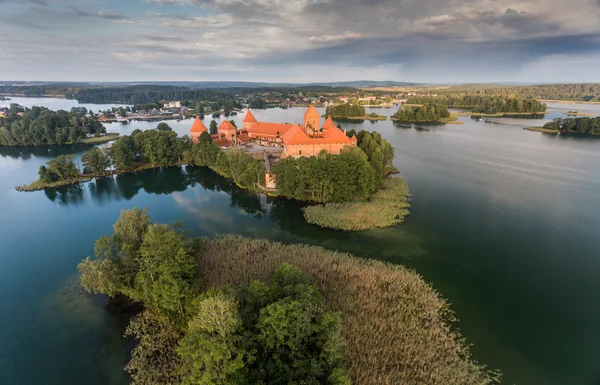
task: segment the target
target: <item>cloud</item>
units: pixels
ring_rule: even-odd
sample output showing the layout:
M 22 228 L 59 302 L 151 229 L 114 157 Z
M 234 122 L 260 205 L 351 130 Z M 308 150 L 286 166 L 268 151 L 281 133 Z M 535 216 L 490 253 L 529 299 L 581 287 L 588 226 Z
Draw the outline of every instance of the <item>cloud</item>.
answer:
M 353 39 L 358 39 L 364 36 L 360 33 L 356 33 L 347 31 L 340 34 L 329 34 L 317 36 L 311 36 L 308 41 L 312 42 L 323 43 L 334 42 L 342 40 Z
M 311 75 L 317 81 L 354 73 L 359 77 L 366 70 L 377 68 L 381 76 L 395 76 L 394 80 L 471 80 L 475 77 L 513 80 L 527 68 L 534 68 L 536 62 L 555 63 L 570 60 L 573 67 L 566 70 L 565 76 L 579 76 L 585 63 L 596 63 L 595 59 L 576 57 L 600 55 L 600 0 L 496 0 L 401 0 L 145 0 L 143 10 L 126 2 L 119 7 L 120 12 L 83 10 L 76 7 L 60 8 L 60 3 L 53 0 L 35 0 L 49 5 L 37 6 L 38 12 L 27 12 L 33 5 L 23 6 L 12 1 L 0 0 L 0 43 L 6 52 L 27 51 L 28 56 L 43 52 L 58 63 L 67 60 L 57 54 L 64 44 L 78 48 L 79 35 L 87 48 L 96 55 L 79 59 L 92 62 L 101 56 L 104 68 L 131 68 L 126 63 L 135 62 L 138 73 L 159 76 L 201 76 L 203 70 L 212 69 L 203 76 L 213 77 L 215 65 L 223 79 L 238 72 L 265 77 L 256 80 L 271 80 L 277 73 L 291 81 Z M 80 18 L 67 17 L 73 15 L 113 21 L 110 29 L 89 29 Z M 12 73 L 23 60 L 16 55 L 8 60 L 3 56 L 0 71 Z M 45 29 L 49 39 L 31 38 L 41 34 L 35 29 Z M 93 66 L 80 69 L 96 77 Z M 590 77 L 599 78 L 598 72 L 590 72 Z M 117 36 L 128 36 L 119 42 Z
M 89 17 L 93 17 L 102 19 L 113 20 L 124 20 L 128 18 L 127 16 L 123 14 L 110 11 L 103 10 L 95 12 L 90 12 L 82 10 L 72 5 L 67 6 L 72 12 L 74 14 L 78 16 Z

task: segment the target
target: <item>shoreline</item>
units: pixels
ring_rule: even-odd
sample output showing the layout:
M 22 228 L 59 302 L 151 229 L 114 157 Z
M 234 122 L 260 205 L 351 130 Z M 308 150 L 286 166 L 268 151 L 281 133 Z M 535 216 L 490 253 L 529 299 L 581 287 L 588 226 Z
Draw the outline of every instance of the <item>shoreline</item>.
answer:
M 33 147 L 35 148 L 40 147 L 66 146 L 80 144 L 99 144 L 106 143 L 120 139 L 120 134 L 116 133 L 107 133 L 103 136 L 95 137 L 85 138 L 77 142 L 71 142 L 60 144 L 50 144 L 30 145 L 32 144 L 24 145 L 6 145 L 0 144 L 0 147 L 20 148 Z
M 39 181 L 39 179 L 26 185 L 16 186 L 15 189 L 20 192 L 28 192 L 41 191 L 47 189 L 66 187 L 91 181 L 97 179 L 101 179 L 118 175 L 125 175 L 151 169 L 166 167 L 177 167 L 186 165 L 185 162 L 179 162 L 169 165 L 153 165 L 150 163 L 142 163 L 136 166 L 136 168 L 132 170 L 120 172 L 116 170 L 111 170 L 101 175 L 97 175 L 85 174 L 73 179 L 64 180 L 48 183 L 43 183 Z
M 596 102 L 568 100 L 561 100 L 541 99 L 537 99 L 541 102 L 549 103 L 568 104 L 582 104 L 599 105 L 600 103 L 600 102 Z
M 533 126 L 529 127 L 524 127 L 523 130 L 552 134 L 571 135 L 575 136 L 594 137 L 600 137 L 600 134 L 590 133 L 583 133 L 575 131 L 563 131 L 547 129 L 542 127 L 538 127 Z

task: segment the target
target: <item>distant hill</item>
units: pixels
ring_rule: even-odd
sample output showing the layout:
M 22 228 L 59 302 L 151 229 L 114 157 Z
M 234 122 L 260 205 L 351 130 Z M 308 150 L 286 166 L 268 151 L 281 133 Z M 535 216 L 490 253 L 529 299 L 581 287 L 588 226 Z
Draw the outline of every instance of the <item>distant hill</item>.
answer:
M 322 86 L 335 88 L 344 87 L 357 88 L 388 87 L 424 86 L 423 83 L 400 82 L 390 81 L 381 81 L 361 80 L 359 81 L 332 82 L 292 83 L 278 83 L 256 82 L 232 81 L 209 81 L 193 82 L 169 81 L 113 82 L 17 82 L 19 81 L 4 82 L 4 85 L 27 86 L 43 85 L 50 86 L 76 87 L 95 86 L 114 86 L 147 85 L 172 86 L 185 87 L 195 89 L 243 88 L 296 88 L 318 86 Z

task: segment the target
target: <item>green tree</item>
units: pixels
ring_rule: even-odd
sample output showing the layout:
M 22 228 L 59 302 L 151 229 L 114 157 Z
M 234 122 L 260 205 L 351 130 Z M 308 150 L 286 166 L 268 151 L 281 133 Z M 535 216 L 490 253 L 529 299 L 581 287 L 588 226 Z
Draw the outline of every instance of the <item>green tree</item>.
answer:
M 164 122 L 162 122 L 157 125 L 156 130 L 161 131 L 173 131 L 171 127 L 166 123 Z
M 218 128 L 217 123 L 215 120 L 211 120 L 210 126 L 209 129 L 210 135 L 214 135 L 218 134 Z
M 104 151 L 98 147 L 94 147 L 86 152 L 82 154 L 81 158 L 84 168 L 84 173 L 92 173 L 96 175 L 104 174 L 107 168 L 110 167 L 110 158 L 108 154 Z
M 75 164 L 74 159 L 74 155 L 61 155 L 47 162 L 47 173 L 53 175 L 52 179 L 59 180 L 64 180 L 77 178 L 79 176 L 80 172 Z
M 238 310 L 238 305 L 233 298 L 218 293 L 202 299 L 197 305 L 198 311 L 189 323 L 188 328 L 177 349 L 182 362 L 182 385 L 215 384 L 248 384 L 246 363 L 253 360 L 250 354 L 240 347 L 242 343 L 242 326 Z
M 180 377 L 178 371 L 182 363 L 176 350 L 181 334 L 171 324 L 168 320 L 147 310 L 132 319 L 125 333 L 125 337 L 134 337 L 138 342 L 132 352 L 131 359 L 124 369 L 131 375 L 131 385 L 171 385 L 180 383 Z
M 191 290 L 191 281 L 194 275 L 194 262 L 190 246 L 186 239 L 184 234 L 173 229 L 166 225 L 150 225 L 140 248 L 139 259 L 139 269 L 136 280 L 140 287 L 145 305 L 168 317 L 172 321 L 176 323 L 180 322 L 185 318 L 184 303 Z
M 134 150 L 135 146 L 131 138 L 127 136 L 125 136 L 112 143 L 109 151 L 112 162 L 116 169 L 120 172 L 129 171 L 135 169 L 135 157 Z

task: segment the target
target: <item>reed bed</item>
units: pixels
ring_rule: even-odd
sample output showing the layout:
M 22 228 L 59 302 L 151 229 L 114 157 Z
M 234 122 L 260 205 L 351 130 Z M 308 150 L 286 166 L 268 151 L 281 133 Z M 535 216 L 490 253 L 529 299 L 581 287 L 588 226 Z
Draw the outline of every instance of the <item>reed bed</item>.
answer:
M 474 361 L 463 338 L 450 327 L 455 318 L 447 303 L 417 274 L 401 266 L 388 264 L 378 261 L 360 259 L 345 253 L 329 251 L 319 247 L 300 245 L 285 245 L 262 240 L 247 239 L 239 236 L 226 236 L 215 239 L 201 239 L 196 260 L 200 269 L 200 281 L 205 290 L 216 289 L 222 286 L 247 284 L 253 280 L 270 282 L 277 267 L 284 263 L 296 265 L 318 286 L 331 311 L 341 311 L 343 334 L 348 344 L 346 366 L 354 384 L 453 385 L 490 384 L 499 382 L 499 374 Z
M 349 231 L 361 231 L 378 228 L 388 227 L 402 223 L 410 213 L 410 190 L 406 181 L 399 178 L 384 178 L 382 188 L 367 201 L 360 202 L 331 203 L 308 206 L 303 209 L 304 217 L 307 222 L 323 227 Z

